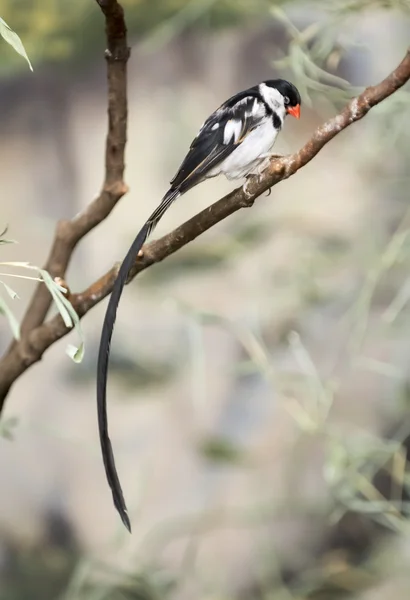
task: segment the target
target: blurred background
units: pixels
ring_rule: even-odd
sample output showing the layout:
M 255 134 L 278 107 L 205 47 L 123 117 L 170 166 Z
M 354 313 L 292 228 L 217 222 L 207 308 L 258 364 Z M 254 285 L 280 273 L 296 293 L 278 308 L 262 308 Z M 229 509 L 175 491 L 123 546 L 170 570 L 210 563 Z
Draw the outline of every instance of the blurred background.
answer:
M 79 366 L 66 356 L 67 337 L 57 344 L 14 385 L 1 420 L 14 425 L 12 435 L 0 437 L 0 598 L 5 600 L 162 599 L 274 600 L 408 597 L 410 578 L 408 437 L 410 433 L 409 396 L 410 319 L 409 96 L 405 90 L 395 94 L 329 144 L 310 164 L 257 201 L 251 210 L 240 211 L 165 261 L 144 272 L 126 289 L 120 307 L 112 349 L 108 396 L 111 437 L 133 528 L 132 537 L 125 531 L 113 506 L 100 455 L 95 404 L 96 357 L 105 301 L 83 319 L 87 353 Z M 301 121 L 288 120 L 276 148 L 279 153 L 296 152 L 323 120 L 335 114 L 345 101 L 365 86 L 378 82 L 397 66 L 407 50 L 410 28 L 408 0 L 337 0 L 282 2 L 271 0 L 122 0 L 129 30 L 129 121 L 126 180 L 131 189 L 108 219 L 79 244 L 68 273 L 69 288 L 79 292 L 123 257 L 138 229 L 158 203 L 203 120 L 227 97 L 266 78 L 287 77 L 299 87 L 303 101 Z M 2 193 L 0 224 L 19 245 L 0 246 L 1 259 L 44 264 L 58 218 L 73 216 L 95 197 L 103 181 L 106 102 L 104 19 L 94 0 L 0 0 L 0 16 L 20 35 L 35 70 L 31 73 L 23 59 L 0 39 L 0 173 Z M 217 179 L 199 186 L 174 205 L 158 227 L 156 238 L 169 231 L 233 188 L 231 183 Z M 19 319 L 33 290 L 32 282 L 12 280 L 21 300 L 8 301 Z M 11 339 L 9 324 L 0 318 L 0 351 L 5 350 Z

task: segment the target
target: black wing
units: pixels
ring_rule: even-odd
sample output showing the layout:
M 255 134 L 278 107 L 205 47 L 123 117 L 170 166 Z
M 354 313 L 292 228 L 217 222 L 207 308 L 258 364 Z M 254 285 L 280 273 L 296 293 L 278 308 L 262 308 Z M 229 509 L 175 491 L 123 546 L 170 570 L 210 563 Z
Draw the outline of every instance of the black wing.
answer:
M 183 193 L 204 179 L 209 172 L 226 158 L 232 151 L 236 149 L 245 138 L 247 134 L 255 128 L 266 115 L 265 106 L 262 102 L 257 88 L 252 88 L 230 98 L 207 119 L 200 130 L 197 137 L 193 141 L 188 153 L 171 183 L 172 189 L 177 189 Z

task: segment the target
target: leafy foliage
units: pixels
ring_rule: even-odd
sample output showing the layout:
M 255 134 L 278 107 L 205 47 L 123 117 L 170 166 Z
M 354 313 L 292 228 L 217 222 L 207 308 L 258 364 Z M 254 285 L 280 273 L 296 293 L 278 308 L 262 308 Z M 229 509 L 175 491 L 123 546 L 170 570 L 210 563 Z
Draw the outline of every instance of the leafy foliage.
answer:
M 33 70 L 32 66 L 22 43 L 19 37 L 8 25 L 0 16 L 0 34 L 6 42 L 12 46 L 16 52 L 25 58 L 32 72 Z
M 72 59 L 91 59 L 96 51 L 100 51 L 104 44 L 104 27 L 101 12 L 95 0 L 73 0 L 66 2 L 59 0 L 3 0 L 0 7 L 2 15 L 22 36 L 29 54 L 36 63 L 44 61 L 53 62 Z M 195 24 L 209 28 L 230 27 L 250 18 L 259 16 L 263 6 L 266 12 L 266 3 L 262 0 L 247 1 L 240 0 L 122 0 L 121 3 L 125 10 L 130 39 L 142 38 L 153 32 L 160 35 L 154 37 L 156 42 L 165 40 L 180 32 L 185 26 Z M 4 71 L 20 68 L 18 62 L 8 57 L 8 61 L 0 61 L 0 68 Z M 0 54 L 5 50 L 0 48 Z
M 70 344 L 67 349 L 67 353 L 74 362 L 81 362 L 84 354 L 84 338 L 81 327 L 79 317 L 70 303 L 65 296 L 66 290 L 53 279 L 48 272 L 27 262 L 9 261 L 0 262 L 0 267 L 5 267 L 7 271 L 0 273 L 2 277 L 10 278 L 10 277 L 27 279 L 42 282 L 46 285 L 61 316 L 65 324 L 69 328 L 75 328 L 80 338 L 80 344 L 78 348 Z M 12 330 L 14 337 L 19 340 L 20 334 L 19 324 L 8 304 L 5 298 L 0 295 L 0 314 L 6 317 Z M 0 284 L 5 291 L 7 296 L 12 300 L 19 299 L 18 294 L 4 281 L 0 279 Z M 7 231 L 5 229 L 0 235 L 0 246 L 9 243 L 13 243 L 13 240 L 9 240 L 3 237 Z M 21 274 L 20 269 L 31 271 L 29 275 Z M 11 268 L 12 272 L 6 272 Z M 31 274 L 34 270 L 34 275 Z

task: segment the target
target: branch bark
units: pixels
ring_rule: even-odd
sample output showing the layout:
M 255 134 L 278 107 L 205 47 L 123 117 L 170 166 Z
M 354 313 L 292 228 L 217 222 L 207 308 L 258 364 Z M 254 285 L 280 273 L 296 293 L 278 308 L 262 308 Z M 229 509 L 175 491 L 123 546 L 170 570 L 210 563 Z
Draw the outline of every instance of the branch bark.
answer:
M 70 220 L 61 220 L 57 225 L 54 240 L 44 268 L 54 277 L 58 276 L 64 279 L 73 251 L 80 240 L 109 215 L 117 203 L 128 190 L 123 178 L 125 166 L 124 159 L 127 123 L 127 84 L 126 67 L 130 52 L 127 43 L 127 31 L 122 6 L 115 0 L 96 0 L 105 16 L 107 48 L 105 55 L 107 62 L 108 104 L 108 129 L 105 154 L 105 176 L 101 191 L 85 210 Z M 21 323 L 21 334 L 23 338 L 31 331 L 43 323 L 51 306 L 52 300 L 47 288 L 39 283 Z
M 163 260 L 233 213 L 243 208 L 252 206 L 255 200 L 270 188 L 293 175 L 312 160 L 326 144 L 351 124 L 361 119 L 376 105 L 394 93 L 410 79 L 410 49 L 403 60 L 393 72 L 376 86 L 366 88 L 364 92 L 349 102 L 340 114 L 330 119 L 317 129 L 311 138 L 299 151 L 292 155 L 273 160 L 259 181 L 254 177 L 244 185 L 213 204 L 167 235 L 145 246 L 143 256 L 137 260 L 130 274 L 130 281 L 140 272 L 154 264 Z M 31 326 L 19 342 L 14 344 L 0 362 L 0 410 L 13 383 L 28 367 L 40 360 L 44 352 L 54 343 L 70 331 L 64 324 L 59 315 L 45 323 L 41 322 L 33 327 L 33 321 L 29 321 Z M 115 266 L 81 293 L 70 295 L 70 301 L 81 318 L 111 292 L 119 266 Z M 107 216 L 119 198 L 108 200 L 102 200 L 106 188 L 111 189 L 107 178 L 101 196 L 89 206 L 83 214 L 68 223 L 74 231 L 69 239 L 75 239 L 76 243 L 98 222 Z M 117 5 L 116 1 L 97 0 L 108 18 L 106 5 Z M 120 180 L 113 178 L 114 188 L 119 185 L 123 194 L 125 185 Z M 118 171 L 122 176 L 123 162 Z M 61 272 L 52 271 L 61 277 Z M 124 116 L 126 119 L 126 104 Z

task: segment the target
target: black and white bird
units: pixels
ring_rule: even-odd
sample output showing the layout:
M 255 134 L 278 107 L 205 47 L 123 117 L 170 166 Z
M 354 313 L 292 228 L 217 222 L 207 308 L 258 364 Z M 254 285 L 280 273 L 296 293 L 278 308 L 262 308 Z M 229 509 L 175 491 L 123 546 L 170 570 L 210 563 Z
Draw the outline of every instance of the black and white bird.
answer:
M 153 212 L 136 237 L 121 266 L 110 297 L 102 329 L 97 366 L 97 405 L 100 440 L 106 475 L 112 492 L 114 504 L 125 526 L 131 532 L 131 527 L 116 468 L 108 431 L 106 401 L 107 374 L 110 345 L 118 304 L 130 270 L 146 240 L 166 211 L 177 198 L 204 180 L 223 174 L 230 180 L 243 178 L 253 174 L 260 174 L 271 156 L 271 150 L 282 127 L 287 113 L 299 119 L 301 100 L 297 87 L 285 80 L 277 79 L 263 82 L 231 97 L 209 116 L 200 129 L 178 171 L 170 183 L 170 187 L 157 209 Z

